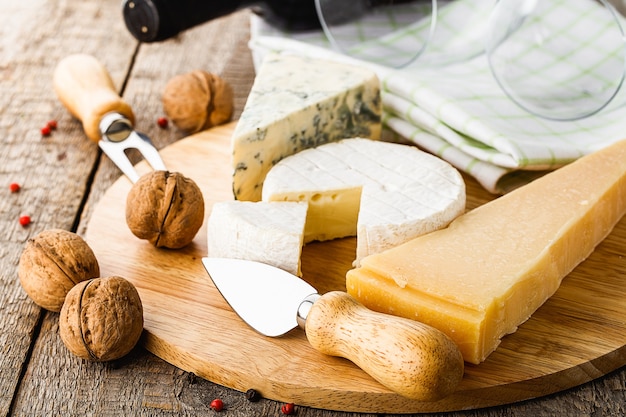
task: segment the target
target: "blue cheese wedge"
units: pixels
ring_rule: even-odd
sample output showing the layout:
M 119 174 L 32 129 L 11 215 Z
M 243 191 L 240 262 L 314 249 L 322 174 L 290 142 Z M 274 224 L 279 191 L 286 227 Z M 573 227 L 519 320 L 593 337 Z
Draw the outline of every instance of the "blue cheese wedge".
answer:
M 260 202 L 228 201 L 214 204 L 207 224 L 208 250 L 209 256 L 251 260 L 270 264 L 285 270 L 297 276 L 301 276 L 300 264 L 301 252 L 303 244 L 303 232 L 307 210 L 307 203 L 289 202 L 266 203 Z
M 280 161 L 267 174 L 262 193 L 263 202 L 298 201 L 308 203 L 308 211 L 304 233 L 304 243 L 314 240 L 326 240 L 348 236 L 357 236 L 356 266 L 366 256 L 386 250 L 416 237 L 447 226 L 451 221 L 464 212 L 466 199 L 465 184 L 459 172 L 446 162 L 413 146 L 371 140 L 363 138 L 353 138 L 331 143 L 299 152 Z
M 302 150 L 346 138 L 359 137 L 379 139 L 381 132 L 381 113 L 380 82 L 375 73 L 370 70 L 341 63 L 287 55 L 270 54 L 264 61 L 260 68 L 232 138 L 233 188 L 235 200 L 257 201 L 261 199 L 263 183 L 267 172 L 279 161 Z

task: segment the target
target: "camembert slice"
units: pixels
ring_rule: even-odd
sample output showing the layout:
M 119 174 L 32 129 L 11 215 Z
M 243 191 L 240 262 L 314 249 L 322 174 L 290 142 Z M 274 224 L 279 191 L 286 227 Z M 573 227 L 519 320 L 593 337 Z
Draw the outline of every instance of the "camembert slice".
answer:
M 594 249 L 610 232 L 626 211 L 626 140 L 582 158 L 523 187 L 460 216 L 446 228 L 417 238 L 397 247 L 361 260 L 361 267 L 347 272 L 347 291 L 371 309 L 418 320 L 442 330 L 458 344 L 466 361 L 477 364 L 483 361 L 495 350 L 503 336 L 513 332 L 537 310 L 558 288 L 563 278 L 592 253 Z
M 303 203 L 287 202 L 270 203 L 258 202 L 229 201 L 215 203 L 210 214 L 207 227 L 208 254 L 212 257 L 222 257 L 257 261 L 273 265 L 301 277 L 300 260 L 303 241 L 303 231 L 306 217 L 307 205 Z
M 340 63 L 293 56 L 271 54 L 265 59 L 260 68 L 232 138 L 233 190 L 236 200 L 260 201 L 263 182 L 266 174 L 272 166 L 285 157 L 305 149 L 349 137 L 366 137 L 379 140 L 381 132 L 381 116 L 380 81 L 372 70 Z
M 304 201 L 309 205 L 303 241 L 326 240 L 349 236 L 357 236 L 356 264 L 364 257 L 403 243 L 415 237 L 444 227 L 465 210 L 465 184 L 459 172 L 445 161 L 411 146 L 359 138 L 351 138 L 305 150 L 282 160 L 271 169 L 266 178 L 262 193 L 263 201 Z

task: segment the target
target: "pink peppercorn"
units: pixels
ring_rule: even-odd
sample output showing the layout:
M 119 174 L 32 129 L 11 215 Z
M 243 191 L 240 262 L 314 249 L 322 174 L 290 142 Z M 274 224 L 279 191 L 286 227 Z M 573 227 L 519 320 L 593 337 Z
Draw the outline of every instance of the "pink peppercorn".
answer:
M 158 126 L 164 129 L 168 127 L 168 119 L 164 117 L 159 117 L 157 121 Z
M 290 415 L 294 413 L 295 409 L 295 407 L 294 403 L 285 403 L 281 408 L 281 412 L 286 415 Z
M 223 408 L 223 401 L 220 399 L 214 399 L 210 404 L 210 408 L 218 412 L 222 410 Z

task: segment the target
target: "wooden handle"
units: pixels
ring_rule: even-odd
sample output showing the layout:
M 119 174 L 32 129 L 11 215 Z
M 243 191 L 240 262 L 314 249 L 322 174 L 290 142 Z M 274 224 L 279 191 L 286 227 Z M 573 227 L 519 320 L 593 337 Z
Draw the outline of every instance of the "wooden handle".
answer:
M 106 113 L 117 112 L 126 117 L 133 123 L 135 119 L 131 107 L 119 96 L 105 67 L 93 56 L 82 54 L 75 54 L 67 57 L 60 61 L 55 70 L 53 78 L 54 89 L 62 104 L 68 109 L 71 114 L 82 121 L 84 131 L 91 140 L 98 142 L 101 137 L 99 125 L 101 119 Z
M 419 322 L 375 312 L 367 309 L 345 292 L 334 291 L 325 294 L 314 303 L 306 319 L 305 328 L 308 340 L 314 348 L 325 354 L 343 357 L 352 361 L 376 380 L 395 392 L 406 397 L 423 401 L 435 401 L 452 393 L 462 379 L 464 371 L 464 362 L 459 349 L 450 338 L 438 330 Z

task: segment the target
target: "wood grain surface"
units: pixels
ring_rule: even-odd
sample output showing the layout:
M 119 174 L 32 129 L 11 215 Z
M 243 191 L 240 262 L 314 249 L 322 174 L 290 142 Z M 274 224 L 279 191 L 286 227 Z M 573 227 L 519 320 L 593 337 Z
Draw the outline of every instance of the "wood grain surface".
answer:
M 626 263 L 622 250 L 626 237 L 626 221 L 622 221 L 591 257 L 567 277 L 558 292 L 512 335 L 505 337 L 500 347 L 481 365 L 467 365 L 464 379 L 455 394 L 438 402 L 428 403 L 409 400 L 387 390 L 347 360 L 322 355 L 309 346 L 303 333 L 297 329 L 280 338 L 268 338 L 255 333 L 236 316 L 211 283 L 199 259 L 207 254 L 205 224 L 189 247 L 178 251 L 157 249 L 133 236 L 126 225 L 124 215 L 126 196 L 132 184 L 125 178 L 120 178 L 103 196 L 95 208 L 85 236 L 100 262 L 103 275 L 121 275 L 131 280 L 138 287 L 145 309 L 145 348 L 178 367 L 214 382 L 242 391 L 255 387 L 266 397 L 280 401 L 293 401 L 306 406 L 346 411 L 400 413 L 451 411 L 486 407 L 538 397 L 575 386 L 606 374 L 626 363 L 626 289 L 622 284 Z M 195 180 L 203 191 L 208 214 L 214 202 L 231 200 L 230 136 L 234 127 L 233 123 L 185 138 L 161 151 L 169 170 L 178 171 Z M 345 290 L 345 274 L 355 256 L 355 238 L 306 245 L 303 252 L 303 278 L 323 292 L 335 289 Z M 480 205 L 490 199 L 472 179 L 466 178 L 470 206 Z M 140 170 L 145 173 L 148 166 L 141 162 Z

